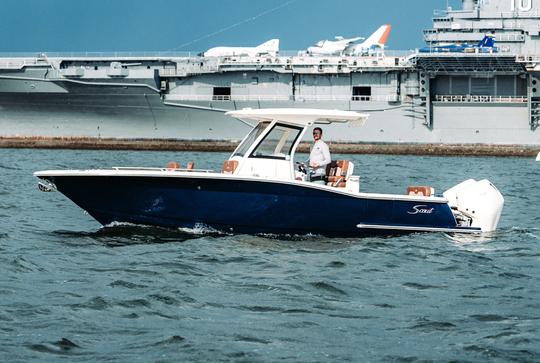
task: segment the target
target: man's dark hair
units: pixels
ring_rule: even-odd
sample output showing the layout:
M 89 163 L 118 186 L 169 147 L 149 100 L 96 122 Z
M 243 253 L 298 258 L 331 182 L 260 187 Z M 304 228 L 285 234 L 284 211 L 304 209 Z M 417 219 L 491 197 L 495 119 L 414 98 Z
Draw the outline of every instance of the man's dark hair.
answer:
M 313 131 L 317 131 L 318 130 L 322 136 L 323 132 L 322 129 L 319 127 L 317 127 L 313 129 Z

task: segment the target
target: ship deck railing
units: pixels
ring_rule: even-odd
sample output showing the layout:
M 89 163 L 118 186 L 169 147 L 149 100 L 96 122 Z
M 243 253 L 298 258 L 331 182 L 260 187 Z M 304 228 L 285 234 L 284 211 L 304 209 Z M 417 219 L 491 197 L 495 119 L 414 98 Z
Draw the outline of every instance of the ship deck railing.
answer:
M 0 69 L 21 69 L 27 66 L 32 66 L 45 65 L 49 63 L 41 58 L 18 58 L 4 59 L 0 58 Z
M 109 58 L 160 57 L 198 58 L 203 58 L 200 51 L 129 51 L 107 52 L 74 51 L 76 52 L 0 52 L 0 58 L 105 58 Z M 306 55 L 306 50 L 280 50 L 277 57 L 293 57 Z M 390 57 L 408 56 L 412 50 L 385 50 L 383 55 Z M 309 57 L 328 57 L 324 55 L 315 55 Z
M 373 56 L 353 57 L 320 57 L 304 56 L 291 58 L 279 56 L 280 57 L 236 57 L 202 58 L 197 62 L 178 62 L 176 68 L 159 69 L 159 75 L 163 77 L 184 77 L 188 75 L 211 73 L 215 73 L 221 71 L 235 71 L 258 70 L 264 69 L 277 71 L 288 72 L 319 73 L 323 72 L 330 73 L 353 71 L 356 69 L 392 69 L 405 68 L 409 66 L 407 59 L 403 57 Z
M 5 62 L 0 62 L 0 69 L 20 69 L 27 65 L 25 61 L 3 61 Z
M 516 56 L 516 62 L 521 63 L 540 63 L 540 54 L 522 54 Z
M 520 11 L 516 10 L 514 11 L 504 11 L 493 13 L 488 14 L 489 18 L 495 19 L 500 18 L 500 19 L 531 18 L 540 18 L 540 13 L 537 11 Z M 433 16 L 436 18 L 447 18 L 451 14 L 461 13 L 470 14 L 476 14 L 479 9 L 475 8 L 468 10 L 456 9 L 449 8 L 445 9 L 437 9 L 433 10 Z
M 174 95 L 168 94 L 166 97 L 166 101 L 226 101 L 249 102 L 256 102 L 261 101 L 266 102 L 285 101 L 289 101 L 293 100 L 298 101 L 342 101 L 365 102 L 397 102 L 399 98 L 398 94 L 378 95 L 295 95 L 294 97 L 291 95 Z
M 516 103 L 520 104 L 529 102 L 527 96 L 502 96 L 480 95 L 435 95 L 434 100 L 435 102 L 448 103 Z
M 3 58 L 80 58 L 151 58 L 158 57 L 163 58 L 168 57 L 195 58 L 200 56 L 199 52 L 177 51 L 143 51 L 97 52 L 79 51 L 81 52 L 41 52 L 43 53 L 35 52 L 0 52 L 0 57 Z
M 512 19 L 519 18 L 524 19 L 531 18 L 538 19 L 540 16 L 540 12 L 536 11 L 529 11 L 525 12 L 519 11 L 515 10 L 517 11 L 504 12 L 500 12 L 500 18 L 507 19 Z

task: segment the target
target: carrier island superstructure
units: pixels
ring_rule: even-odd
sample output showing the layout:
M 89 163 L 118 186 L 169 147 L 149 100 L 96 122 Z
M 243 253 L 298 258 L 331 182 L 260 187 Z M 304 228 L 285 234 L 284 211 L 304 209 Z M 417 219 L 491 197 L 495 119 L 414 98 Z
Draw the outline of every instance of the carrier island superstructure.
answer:
M 492 52 L 426 52 L 410 51 L 393 55 L 372 54 L 361 56 L 315 56 L 302 53 L 255 56 L 202 57 L 198 56 L 136 55 L 97 56 L 83 55 L 57 56 L 46 54 L 30 57 L 0 57 L 0 137 L 63 137 L 200 140 L 238 140 L 251 126 L 248 122 L 232 120 L 224 115 L 224 111 L 246 108 L 291 107 L 352 110 L 370 113 L 370 119 L 363 127 L 333 126 L 325 129 L 325 138 L 334 141 L 366 143 L 415 143 L 517 145 L 540 145 L 540 0 L 463 0 L 461 8 L 435 12 L 432 29 L 424 30 L 424 39 L 429 46 L 479 42 L 487 33 L 495 37 L 497 49 Z

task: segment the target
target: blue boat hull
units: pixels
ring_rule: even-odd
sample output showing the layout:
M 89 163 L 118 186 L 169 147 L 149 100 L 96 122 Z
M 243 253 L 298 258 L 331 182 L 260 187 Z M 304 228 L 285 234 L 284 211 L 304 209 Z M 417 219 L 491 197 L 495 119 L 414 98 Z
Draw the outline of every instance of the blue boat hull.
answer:
M 428 230 L 440 228 L 457 228 L 454 216 L 447 203 L 409 200 L 393 200 L 389 198 L 373 198 L 353 196 L 330 190 L 288 183 L 257 181 L 228 178 L 110 176 L 48 176 L 43 178 L 55 184 L 57 189 L 103 225 L 107 225 L 113 222 L 121 222 L 177 228 L 194 228 L 202 225 L 226 232 L 256 234 L 262 233 L 279 234 L 316 234 L 341 237 L 407 233 L 410 227 Z M 381 228 L 360 228 L 359 225 L 377 226 Z

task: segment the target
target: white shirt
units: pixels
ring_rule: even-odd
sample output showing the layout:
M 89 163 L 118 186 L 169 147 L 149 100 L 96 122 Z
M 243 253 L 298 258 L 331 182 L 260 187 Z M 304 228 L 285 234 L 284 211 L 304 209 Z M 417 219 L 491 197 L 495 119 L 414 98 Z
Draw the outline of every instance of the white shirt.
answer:
M 329 150 L 329 148 L 325 142 L 320 139 L 314 143 L 310 153 L 310 165 L 315 163 L 319 167 L 311 169 L 313 170 L 312 174 L 319 176 L 325 175 L 326 171 L 326 165 L 331 162 L 331 156 Z

